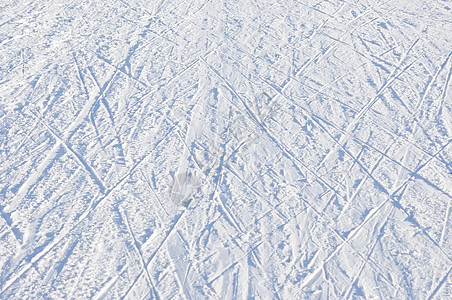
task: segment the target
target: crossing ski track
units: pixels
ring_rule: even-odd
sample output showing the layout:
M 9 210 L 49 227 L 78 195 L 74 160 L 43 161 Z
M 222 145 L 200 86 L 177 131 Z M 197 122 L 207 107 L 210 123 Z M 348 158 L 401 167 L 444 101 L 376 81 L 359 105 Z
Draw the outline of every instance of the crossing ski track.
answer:
M 452 299 L 452 53 L 452 1 L 399 0 L 395 1 L 192 0 L 22 1 L 0 2 L 0 299 Z

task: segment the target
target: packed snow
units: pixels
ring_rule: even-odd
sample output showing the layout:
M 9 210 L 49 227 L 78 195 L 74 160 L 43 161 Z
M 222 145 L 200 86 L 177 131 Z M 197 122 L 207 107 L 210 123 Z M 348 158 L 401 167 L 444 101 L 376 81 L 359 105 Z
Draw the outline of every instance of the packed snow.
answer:
M 115 0 L 99 1 L 33 0 L 1 0 L 0 13 L 0 299 L 452 299 L 452 2 L 448 0 L 328 0 L 190 0 Z

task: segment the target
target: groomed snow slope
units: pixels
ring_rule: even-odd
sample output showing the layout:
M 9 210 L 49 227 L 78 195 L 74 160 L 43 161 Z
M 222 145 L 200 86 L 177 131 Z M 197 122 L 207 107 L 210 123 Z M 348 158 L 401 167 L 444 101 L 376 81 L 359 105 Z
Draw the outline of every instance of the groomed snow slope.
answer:
M 432 0 L 355 1 L 166 0 L 156 1 L 130 0 L 86 1 L 45 0 L 2 0 L 0 6 L 0 299 L 371 299 L 450 299 L 452 294 L 452 229 L 452 1 Z

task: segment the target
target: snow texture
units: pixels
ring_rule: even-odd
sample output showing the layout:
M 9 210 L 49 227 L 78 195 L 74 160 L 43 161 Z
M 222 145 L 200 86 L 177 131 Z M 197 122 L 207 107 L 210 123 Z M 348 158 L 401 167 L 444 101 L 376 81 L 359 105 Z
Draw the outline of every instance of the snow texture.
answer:
M 328 0 L 163 0 L 155 1 L 133 0 L 81 1 L 51 0 L 1 0 L 0 11 L 0 299 L 452 299 L 452 207 L 452 2 L 448 0 Z

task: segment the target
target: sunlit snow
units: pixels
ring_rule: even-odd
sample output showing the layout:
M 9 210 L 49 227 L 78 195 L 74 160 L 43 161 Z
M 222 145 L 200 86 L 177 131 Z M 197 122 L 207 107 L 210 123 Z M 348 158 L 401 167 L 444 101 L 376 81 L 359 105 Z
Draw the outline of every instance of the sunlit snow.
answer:
M 441 0 L 346 1 L 236 0 L 147 1 L 141 0 L 72 1 L 54 0 L 1 0 L 0 11 L 0 299 L 452 299 L 452 207 L 452 1 Z

